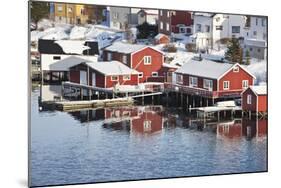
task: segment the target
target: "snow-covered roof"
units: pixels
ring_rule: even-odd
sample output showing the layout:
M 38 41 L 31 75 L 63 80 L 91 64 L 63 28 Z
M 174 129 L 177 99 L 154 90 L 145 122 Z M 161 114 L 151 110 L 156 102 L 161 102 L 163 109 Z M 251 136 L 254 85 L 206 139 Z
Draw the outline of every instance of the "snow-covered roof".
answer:
M 132 53 L 139 50 L 144 49 L 142 48 L 146 47 L 145 45 L 133 44 L 126 43 L 122 42 L 116 42 L 114 43 L 108 47 L 104 48 L 109 51 L 124 53 L 127 54 Z
M 130 68 L 122 63 L 118 61 L 108 61 L 104 62 L 86 62 L 86 65 L 99 72 L 105 75 L 121 75 L 134 74 L 138 74 L 140 73 L 135 70 Z
M 179 66 L 171 64 L 165 63 L 163 63 L 163 67 L 171 68 L 178 69 L 179 67 Z
M 211 17 L 214 16 L 215 13 L 207 13 L 199 12 L 195 12 L 194 15 L 197 16 Z
M 77 54 L 83 54 L 83 51 L 86 50 L 90 49 L 90 47 L 84 45 L 85 43 L 85 41 L 75 40 L 59 40 L 54 42 L 59 45 L 66 54 L 72 53 Z
M 49 70 L 56 71 L 68 71 L 70 67 L 77 65 L 84 62 L 88 62 L 90 61 L 79 57 L 73 56 L 71 56 L 66 58 L 49 65 Z
M 174 72 L 179 73 L 191 75 L 204 77 L 209 78 L 217 79 L 226 72 L 233 66 L 235 66 L 233 64 L 225 63 L 219 63 L 212 61 L 206 60 L 204 59 L 200 61 L 191 59 L 191 60 L 185 63 L 176 71 Z
M 163 37 L 169 37 L 167 35 L 160 33 L 156 35 L 155 38 L 157 40 L 159 40 Z
M 138 13 L 142 11 L 144 11 L 146 14 L 151 15 L 158 15 L 158 10 L 152 9 L 141 9 Z
M 250 86 L 251 90 L 257 94 L 258 95 L 266 95 L 267 93 L 267 86 L 265 85 L 259 85 L 257 86 Z
M 250 39 L 245 39 L 244 42 L 245 45 L 251 46 L 262 47 L 266 47 L 266 41 L 264 40 L 252 39 L 248 38 Z

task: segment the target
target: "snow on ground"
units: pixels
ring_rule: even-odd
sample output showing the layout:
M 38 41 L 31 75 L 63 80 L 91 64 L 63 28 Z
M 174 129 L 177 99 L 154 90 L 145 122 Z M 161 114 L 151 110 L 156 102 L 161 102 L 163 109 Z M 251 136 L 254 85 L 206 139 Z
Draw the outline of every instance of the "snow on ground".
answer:
M 267 61 L 265 60 L 260 60 L 253 58 L 252 57 L 250 65 L 246 66 L 245 64 L 244 66 L 245 68 L 256 77 L 255 84 L 256 85 L 264 85 L 262 84 L 267 83 Z

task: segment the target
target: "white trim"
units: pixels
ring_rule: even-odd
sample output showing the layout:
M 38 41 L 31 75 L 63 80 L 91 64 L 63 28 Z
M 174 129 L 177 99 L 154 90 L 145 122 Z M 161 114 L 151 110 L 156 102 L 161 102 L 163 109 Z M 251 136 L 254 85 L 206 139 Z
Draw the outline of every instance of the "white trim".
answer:
M 234 73 L 238 73 L 240 71 L 238 66 L 234 66 L 236 67 L 233 67 L 233 71 Z
M 247 106 L 248 105 L 252 105 L 252 95 L 251 94 L 247 94 L 246 101 Z
M 150 46 L 146 46 L 138 50 L 131 53 L 131 55 L 132 55 L 141 51 L 147 48 L 149 48 L 158 52 L 162 54 L 163 55 L 165 55 L 165 53 L 157 49 Z M 120 52 L 119 51 L 119 53 L 120 53 Z
M 143 72 L 139 72 L 138 77 L 139 78 L 143 78 L 143 75 L 144 75 Z M 140 76 L 141 74 L 142 76 Z
M 119 81 L 119 75 L 112 75 L 111 77 L 111 81 Z M 117 77 L 117 79 L 115 80 L 112 79 L 112 77 Z
M 176 74 L 176 83 L 181 84 L 183 84 L 183 75 L 181 74 Z M 179 81 L 178 76 L 182 77 L 181 78 L 180 80 L 182 81 Z
M 193 76 L 189 76 L 189 86 L 192 87 L 198 87 L 198 77 Z M 195 79 L 196 81 L 196 86 L 195 83 L 194 85 L 192 80 Z M 191 85 L 191 80 L 192 82 L 192 83 Z
M 208 89 L 208 90 L 213 90 L 213 80 L 210 79 L 205 79 L 205 78 L 203 78 L 203 88 Z M 209 82 L 209 85 L 211 85 L 212 87 L 206 87 L 205 82 Z M 210 84 L 211 83 L 211 84 Z
M 158 77 L 158 72 L 153 71 L 151 74 L 152 77 Z M 155 74 L 157 75 L 152 75 Z
M 124 81 L 132 80 L 131 79 L 131 75 L 127 74 L 128 75 L 123 75 L 122 77 Z M 126 78 L 123 78 L 128 76 L 130 78 L 128 78 L 124 79 Z
M 230 88 L 230 81 L 223 81 L 223 90 L 229 90 Z M 226 89 L 225 87 L 225 83 L 227 83 L 228 87 Z
M 152 63 L 152 56 L 147 56 L 147 55 L 143 57 L 143 61 L 144 65 L 151 65 Z
M 230 69 L 225 72 L 220 76 L 217 78 L 219 80 L 233 69 L 234 66 L 239 66 L 241 70 L 242 69 L 243 70 L 255 79 L 256 79 L 256 77 L 248 71 L 242 67 L 239 63 L 235 63 L 231 68 L 230 66 Z
M 242 80 L 242 89 L 247 89 L 249 86 L 249 80 Z M 245 87 L 244 85 L 244 82 L 247 83 Z

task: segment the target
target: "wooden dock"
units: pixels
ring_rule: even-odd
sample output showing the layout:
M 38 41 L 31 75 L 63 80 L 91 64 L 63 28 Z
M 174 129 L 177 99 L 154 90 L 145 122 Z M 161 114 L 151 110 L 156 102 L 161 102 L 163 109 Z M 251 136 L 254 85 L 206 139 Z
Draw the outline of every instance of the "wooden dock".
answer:
M 130 97 L 126 98 L 119 98 L 109 99 L 99 100 L 71 101 L 54 101 L 44 102 L 43 106 L 54 110 L 67 111 L 71 111 L 75 110 L 76 111 L 82 109 L 105 108 L 103 107 L 105 107 L 126 106 L 135 104 L 134 103 L 134 100 Z

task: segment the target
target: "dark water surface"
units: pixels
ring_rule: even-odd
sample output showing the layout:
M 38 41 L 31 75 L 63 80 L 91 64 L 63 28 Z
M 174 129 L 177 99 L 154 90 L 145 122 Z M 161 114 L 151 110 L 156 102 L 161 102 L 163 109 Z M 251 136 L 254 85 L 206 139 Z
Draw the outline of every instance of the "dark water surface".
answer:
M 204 126 L 201 122 L 197 122 L 173 109 L 165 108 L 161 106 L 129 107 L 79 111 L 70 113 L 64 112 L 40 112 L 38 105 L 39 90 L 33 90 L 31 100 L 31 185 L 36 186 L 94 182 L 174 177 L 246 172 L 267 171 L 267 120 L 248 120 L 244 119 L 224 120 Z

